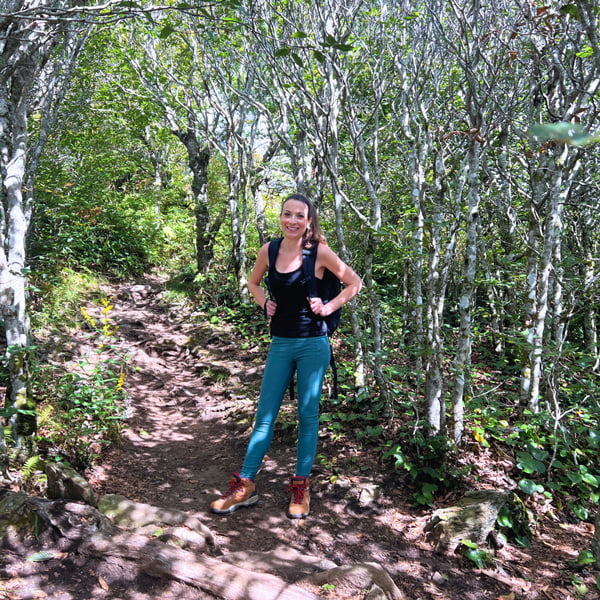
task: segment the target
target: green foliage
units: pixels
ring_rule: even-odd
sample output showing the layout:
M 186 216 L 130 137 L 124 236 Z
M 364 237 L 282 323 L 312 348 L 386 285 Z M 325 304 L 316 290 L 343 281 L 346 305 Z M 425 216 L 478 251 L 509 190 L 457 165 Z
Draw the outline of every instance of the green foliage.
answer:
M 32 277 L 32 294 L 35 311 L 33 313 L 33 324 L 39 336 L 53 329 L 58 323 L 62 328 L 77 327 L 81 320 L 80 306 L 83 298 L 100 297 L 101 293 L 100 287 L 104 280 L 90 271 L 67 268 L 62 268 L 55 278 L 43 273 L 35 273 Z
M 600 497 L 600 473 L 597 457 L 600 446 L 600 410 L 595 402 L 566 411 L 558 417 L 546 410 L 536 414 L 526 411 L 520 414 L 502 402 L 487 401 L 485 406 L 473 399 L 469 419 L 476 441 L 483 446 L 498 448 L 502 446 L 513 451 L 516 468 L 521 475 L 517 481 L 519 490 L 534 501 L 538 495 L 555 504 L 559 511 L 566 505 L 575 517 L 585 520 L 589 515 L 589 504 L 597 503 Z
M 490 566 L 493 562 L 493 556 L 488 552 L 478 547 L 477 544 L 469 540 L 463 539 L 459 548 L 458 552 L 475 564 L 478 568 L 482 569 Z
M 167 285 L 168 294 L 181 294 L 194 304 L 205 320 L 218 327 L 225 325 L 233 328 L 236 333 L 244 338 L 253 342 L 266 342 L 268 338 L 268 331 L 263 313 L 253 300 L 248 303 L 242 303 L 235 282 L 230 274 L 225 270 L 212 270 L 205 274 L 196 274 L 193 268 L 189 267 L 172 276 Z
M 66 373 L 61 373 L 60 369 L 49 365 L 41 369 L 37 383 L 39 393 L 44 389 L 44 402 L 45 420 L 40 425 L 37 442 L 40 448 L 52 453 L 67 456 L 76 467 L 87 467 L 98 458 L 102 445 L 118 440 L 126 406 L 126 395 L 124 389 L 126 360 L 115 352 L 113 344 L 118 330 L 111 322 L 110 313 L 113 307 L 109 300 L 103 299 L 100 319 L 96 320 L 82 307 L 81 312 L 90 331 L 88 336 L 95 349 L 94 353 L 83 358 Z
M 455 465 L 452 459 L 456 454 L 456 450 L 445 436 L 427 436 L 421 431 L 417 431 L 412 437 L 406 436 L 407 442 L 402 443 L 392 442 L 387 442 L 382 455 L 384 459 L 393 461 L 394 466 L 397 471 L 405 472 L 417 490 L 412 495 L 413 500 L 419 505 L 429 506 L 433 505 L 436 492 L 453 488 L 460 484 L 466 472 L 465 468 L 460 468 Z M 397 437 L 403 438 L 401 434 Z
M 54 198 L 40 194 L 40 208 L 36 221 L 31 251 L 36 270 L 47 275 L 55 274 L 64 268 L 81 268 L 113 276 L 124 277 L 140 276 L 152 262 L 153 249 L 158 245 L 159 237 L 155 218 L 150 207 L 143 211 L 139 205 L 139 199 L 133 196 L 107 197 L 82 201 L 74 191 L 72 201 L 65 200 L 56 202 Z
M 529 526 L 530 514 L 523 501 L 517 495 L 513 495 L 513 501 L 505 503 L 498 515 L 496 523 L 499 528 L 502 535 L 507 538 L 523 547 L 530 547 L 531 543 L 532 533 Z

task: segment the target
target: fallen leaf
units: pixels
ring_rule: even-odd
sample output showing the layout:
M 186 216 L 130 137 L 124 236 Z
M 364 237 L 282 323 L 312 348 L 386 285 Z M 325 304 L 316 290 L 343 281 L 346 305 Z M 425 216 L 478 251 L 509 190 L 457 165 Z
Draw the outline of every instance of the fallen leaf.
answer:
M 27 561 L 32 562 L 42 562 L 46 561 L 51 560 L 55 558 L 55 554 L 51 552 L 45 551 L 41 551 L 31 555 L 27 559 Z
M 106 591 L 108 591 L 109 587 L 105 580 L 100 576 L 99 575 L 98 579 L 100 586 Z

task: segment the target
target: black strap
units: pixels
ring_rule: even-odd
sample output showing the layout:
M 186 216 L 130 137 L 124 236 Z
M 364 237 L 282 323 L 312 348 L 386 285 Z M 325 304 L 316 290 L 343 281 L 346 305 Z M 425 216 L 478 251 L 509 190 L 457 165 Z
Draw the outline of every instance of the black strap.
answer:
M 308 294 L 310 298 L 318 297 L 319 295 L 315 274 L 315 269 L 318 244 L 313 243 L 310 248 L 304 248 L 303 251 L 302 263 L 303 277 L 302 283 L 306 285 L 308 290 Z

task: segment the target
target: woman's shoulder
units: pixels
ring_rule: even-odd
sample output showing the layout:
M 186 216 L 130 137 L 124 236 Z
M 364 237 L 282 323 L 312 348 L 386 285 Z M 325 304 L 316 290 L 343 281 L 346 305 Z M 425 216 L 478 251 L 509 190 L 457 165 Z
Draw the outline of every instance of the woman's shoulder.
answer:
M 316 244 L 317 248 L 317 254 L 323 256 L 337 256 L 336 254 L 327 243 L 327 242 L 323 240 L 321 241 L 320 241 Z

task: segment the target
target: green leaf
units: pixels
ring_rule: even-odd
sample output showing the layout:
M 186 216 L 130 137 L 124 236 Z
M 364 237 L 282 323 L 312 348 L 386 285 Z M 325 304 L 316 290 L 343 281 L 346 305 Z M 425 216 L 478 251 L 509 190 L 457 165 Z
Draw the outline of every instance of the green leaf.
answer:
M 588 145 L 600 141 L 600 135 L 589 134 L 582 125 L 565 122 L 558 123 L 532 125 L 529 130 L 529 135 L 544 141 L 551 141 L 568 144 L 579 147 Z
M 512 528 L 514 524 L 510 513 L 508 510 L 499 514 L 497 518 L 497 524 L 502 527 Z
M 285 57 L 289 56 L 291 51 L 289 47 L 282 47 L 275 52 L 275 57 L 279 58 L 281 57 Z
M 586 46 L 580 51 L 575 54 L 579 58 L 588 58 L 592 56 L 593 56 L 593 50 L 591 46 Z
M 324 54 L 320 51 L 316 50 L 313 50 L 313 55 L 317 61 L 321 62 L 319 63 L 324 63 L 325 59 L 325 58 Z
M 291 57 L 292 59 L 299 67 L 303 67 L 305 65 L 304 64 L 301 58 L 298 54 L 294 53 L 291 53 Z
M 589 514 L 588 510 L 582 505 L 576 504 L 569 502 L 568 504 L 573 512 L 580 520 L 584 521 L 588 518 Z
M 537 459 L 529 453 L 523 452 L 519 452 L 517 455 L 517 466 L 522 469 L 525 473 L 529 474 L 536 473 L 544 473 L 546 470 L 544 463 Z
M 582 550 L 578 556 L 577 561 L 578 565 L 585 565 L 595 563 L 596 561 L 594 554 L 590 550 Z
M 561 7 L 560 10 L 561 13 L 569 15 L 578 20 L 580 19 L 580 17 L 578 9 L 576 5 L 571 3 L 572 4 L 566 4 Z
M 532 495 L 536 493 L 542 493 L 544 490 L 543 486 L 540 485 L 529 479 L 523 479 L 518 482 L 519 487 L 528 495 Z
M 479 568 L 484 568 L 488 565 L 490 561 L 490 557 L 488 553 L 483 550 L 479 549 L 475 549 L 469 548 L 465 553 L 465 557 L 472 561 Z
M 599 483 L 598 479 L 593 475 L 590 473 L 585 473 L 583 474 L 582 475 L 582 480 L 593 487 L 598 487 Z
M 174 28 L 170 25 L 165 25 L 159 33 L 159 38 L 161 39 L 165 39 L 169 37 L 172 34 L 176 32 L 176 29 Z

